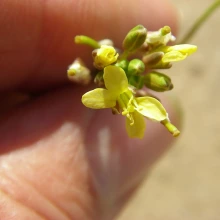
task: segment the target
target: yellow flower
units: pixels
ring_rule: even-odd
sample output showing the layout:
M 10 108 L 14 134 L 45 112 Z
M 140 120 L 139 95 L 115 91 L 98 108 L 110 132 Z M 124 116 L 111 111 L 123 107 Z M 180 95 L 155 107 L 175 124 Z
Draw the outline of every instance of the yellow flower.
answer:
M 179 44 L 181 45 L 167 46 L 163 46 L 157 49 L 159 51 L 164 52 L 164 56 L 162 58 L 162 62 L 165 63 L 174 62 L 183 60 L 188 56 L 197 51 L 197 46 L 188 44 Z
M 149 119 L 161 122 L 169 118 L 168 117 L 166 111 L 160 102 L 156 99 L 152 97 L 134 97 L 133 91 L 129 87 L 127 76 L 122 68 L 110 65 L 105 68 L 103 77 L 106 89 L 102 88 L 98 88 L 88 92 L 82 96 L 82 102 L 86 107 L 94 109 L 112 108 L 116 112 L 121 112 L 122 115 L 126 116 L 126 129 L 129 137 L 143 138 L 145 129 L 146 127 L 145 123 L 144 116 Z
M 115 47 L 104 45 L 103 45 L 98 49 L 93 51 L 94 65 L 96 68 L 101 70 L 105 67 L 116 62 L 119 55 L 114 48 Z

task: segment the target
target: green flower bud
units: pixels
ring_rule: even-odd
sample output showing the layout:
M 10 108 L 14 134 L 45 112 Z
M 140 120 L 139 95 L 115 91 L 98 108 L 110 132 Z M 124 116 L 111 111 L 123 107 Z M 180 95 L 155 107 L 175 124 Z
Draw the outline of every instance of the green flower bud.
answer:
M 131 75 L 129 78 L 129 84 L 133 86 L 137 89 L 141 89 L 144 85 L 144 77 L 142 76 L 135 75 Z
M 144 63 L 146 65 L 150 67 L 156 65 L 162 58 L 164 54 L 163 52 L 153 52 L 153 53 L 145 55 L 146 56 L 143 56 L 142 60 Z
M 134 59 L 130 61 L 128 65 L 128 74 L 131 75 L 139 75 L 145 71 L 145 66 L 143 62 L 144 61 L 142 61 L 138 59 Z
M 87 36 L 81 35 L 77 35 L 74 40 L 76 44 L 82 44 L 87 45 L 95 49 L 100 48 L 100 46 L 99 42 L 98 42 L 95 40 Z
M 173 85 L 170 78 L 166 75 L 158 72 L 153 72 L 146 74 L 144 77 L 144 83 L 147 88 L 148 86 L 148 88 L 158 92 L 162 92 L 171 90 L 173 87 Z
M 126 36 L 123 42 L 123 47 L 126 52 L 133 52 L 141 47 L 144 42 L 145 42 L 147 35 L 147 30 L 144 26 L 140 25 L 137 25 L 137 26 L 130 30 Z
M 126 72 L 127 72 L 127 68 L 128 68 L 129 61 L 125 59 L 121 60 L 117 61 L 118 62 L 114 65 L 121 68 Z

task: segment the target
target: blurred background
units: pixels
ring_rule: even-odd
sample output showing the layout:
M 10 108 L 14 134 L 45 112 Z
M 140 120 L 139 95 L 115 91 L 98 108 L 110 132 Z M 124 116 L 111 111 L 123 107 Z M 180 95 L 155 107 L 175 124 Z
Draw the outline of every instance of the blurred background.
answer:
M 182 114 L 182 122 L 181 135 L 170 150 L 154 165 L 141 187 L 117 220 L 216 220 L 220 220 L 220 99 L 218 95 L 220 91 L 220 7 L 208 20 L 189 43 L 194 44 L 198 46 L 198 52 L 191 56 L 187 60 L 175 64 L 169 73 L 174 83 L 175 88 L 171 93 L 171 99 L 176 99 L 179 103 Z M 171 0 L 180 13 L 180 28 L 179 39 L 186 32 L 200 14 L 214 1 L 212 0 Z

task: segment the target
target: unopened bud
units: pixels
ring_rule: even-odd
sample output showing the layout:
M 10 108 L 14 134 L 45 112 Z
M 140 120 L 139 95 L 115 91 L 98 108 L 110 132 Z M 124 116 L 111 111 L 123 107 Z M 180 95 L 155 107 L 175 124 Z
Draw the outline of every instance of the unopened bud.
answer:
M 95 49 L 100 48 L 100 44 L 95 40 L 87 36 L 81 35 L 77 35 L 75 38 L 75 43 L 78 44 L 82 44 L 87 45 Z
M 129 84 L 133 86 L 137 89 L 141 89 L 144 85 L 144 80 L 143 76 L 135 75 L 131 75 L 129 78 Z
M 77 58 L 69 67 L 67 72 L 69 80 L 83 85 L 88 85 L 90 83 L 91 79 L 91 75 L 90 71 L 85 65 L 81 59 Z
M 137 26 L 130 30 L 126 36 L 123 42 L 123 49 L 127 52 L 133 52 L 141 47 L 144 42 L 145 42 L 147 35 L 147 30 L 144 26 L 140 25 L 137 25 Z
M 144 83 L 147 88 L 148 86 L 148 88 L 158 92 L 162 92 L 171 90 L 173 87 L 173 85 L 170 78 L 166 75 L 158 72 L 153 72 L 146 74 L 144 77 Z
M 142 61 L 138 59 L 134 59 L 130 61 L 128 65 L 128 74 L 131 75 L 139 75 L 145 71 L 145 66 L 143 62 L 144 61 Z
M 142 59 L 142 61 L 143 61 L 145 65 L 150 66 L 150 67 L 157 64 L 162 58 L 164 54 L 163 52 L 153 52 L 153 53 L 145 55 Z
M 128 68 L 129 61 L 125 59 L 121 60 L 120 60 L 114 65 L 121 68 L 126 72 L 127 72 L 127 68 Z

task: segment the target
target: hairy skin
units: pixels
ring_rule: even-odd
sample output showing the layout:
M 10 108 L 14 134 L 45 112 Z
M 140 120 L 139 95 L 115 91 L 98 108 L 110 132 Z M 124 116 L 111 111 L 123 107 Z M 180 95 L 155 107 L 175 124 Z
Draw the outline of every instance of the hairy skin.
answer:
M 79 55 L 90 61 L 90 51 L 82 46 L 74 45 L 73 38 L 76 34 L 86 34 L 99 39 L 107 37 L 112 38 L 119 46 L 128 30 L 138 24 L 143 24 L 150 30 L 155 30 L 164 25 L 169 25 L 176 31 L 176 14 L 168 1 L 157 0 L 152 2 L 144 0 L 134 1 L 112 1 L 36 0 L 30 1 L 0 0 L 1 11 L 0 16 L 0 89 L 4 95 L 6 91 L 34 91 L 38 93 L 38 97 L 16 105 L 1 114 L 0 121 L 0 219 L 12 220 L 41 219 L 62 220 L 69 219 L 73 220 L 110 219 L 117 214 L 141 181 L 152 163 L 166 150 L 173 138 L 160 124 L 148 122 L 148 128 L 144 140 L 129 139 L 125 131 L 124 118 L 119 116 L 112 116 L 108 110 L 94 111 L 85 108 L 81 103 L 81 96 L 87 89 L 74 85 L 69 88 L 66 73 L 67 66 Z M 167 105 L 167 110 L 172 114 L 172 109 Z M 46 89 L 47 93 L 42 94 Z M 7 109 L 7 106 L 1 107 Z

